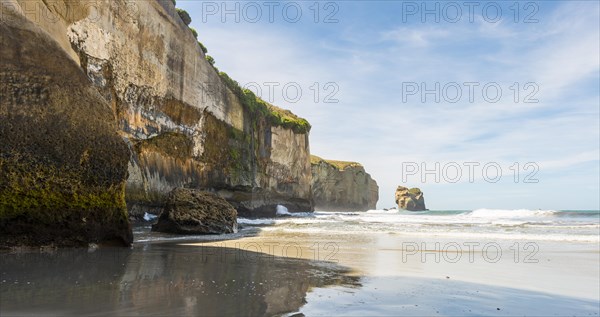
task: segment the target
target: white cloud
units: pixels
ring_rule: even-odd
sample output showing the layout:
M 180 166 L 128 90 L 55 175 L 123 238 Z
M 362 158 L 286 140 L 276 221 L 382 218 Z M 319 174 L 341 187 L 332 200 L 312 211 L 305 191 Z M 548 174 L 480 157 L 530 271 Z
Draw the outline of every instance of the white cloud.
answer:
M 594 150 L 575 154 L 564 157 L 557 160 L 550 160 L 538 162 L 542 169 L 559 169 L 567 167 L 572 167 L 578 164 L 590 162 L 599 162 L 600 165 L 600 150 Z
M 302 101 L 295 104 L 287 103 L 277 94 L 275 103 L 306 117 L 313 125 L 311 136 L 311 149 L 313 153 L 330 158 L 360 161 L 379 183 L 381 190 L 381 207 L 393 204 L 393 191 L 401 179 L 400 162 L 498 161 L 506 164 L 531 161 L 539 162 L 542 169 L 560 170 L 573 164 L 588 163 L 598 159 L 599 129 L 599 93 L 597 89 L 600 67 L 599 56 L 598 3 L 568 2 L 553 7 L 553 12 L 539 17 L 540 23 L 528 25 L 503 22 L 494 24 L 482 22 L 468 25 L 426 24 L 402 25 L 378 30 L 375 37 L 372 30 L 362 32 L 340 24 L 324 30 L 330 33 L 328 39 L 340 35 L 338 40 L 322 40 L 319 33 L 303 32 L 302 25 L 295 28 L 280 28 L 275 25 L 229 24 L 203 25 L 197 27 L 201 38 L 217 61 L 217 66 L 242 83 L 275 81 L 300 83 L 304 93 Z M 401 83 L 406 81 L 424 82 L 465 81 L 499 82 L 508 96 L 497 103 L 484 102 L 479 95 L 477 103 L 421 103 L 417 98 L 406 104 L 401 101 Z M 309 87 L 315 82 L 324 83 L 334 81 L 339 85 L 338 104 L 313 103 Z M 513 103 L 509 86 L 516 81 L 522 85 L 530 80 L 537 83 L 540 89 L 537 96 L 539 103 Z M 457 200 L 438 188 L 464 188 L 459 185 L 435 185 L 430 188 L 439 200 L 455 204 Z M 576 175 L 582 187 L 597 186 L 598 175 Z M 513 186 L 498 184 L 492 189 L 500 196 L 515 191 Z M 527 197 L 545 185 L 515 189 Z M 544 181 L 555 186 L 564 179 L 558 177 Z M 489 195 L 487 207 L 494 207 L 495 195 Z M 593 197 L 586 197 L 592 206 L 597 202 Z M 346 23 L 353 23 L 348 19 L 340 19 Z M 461 207 L 450 205 L 444 208 Z
M 440 39 L 447 38 L 450 34 L 448 30 L 440 27 L 432 27 L 422 28 L 406 27 L 404 26 L 393 30 L 382 33 L 382 40 L 391 40 L 409 47 L 423 47 L 430 46 L 432 42 Z

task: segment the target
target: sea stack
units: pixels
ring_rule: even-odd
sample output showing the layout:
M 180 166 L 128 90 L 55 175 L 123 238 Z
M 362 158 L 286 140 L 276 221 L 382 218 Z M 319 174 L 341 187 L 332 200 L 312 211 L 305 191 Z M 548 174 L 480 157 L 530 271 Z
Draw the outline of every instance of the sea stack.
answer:
M 379 189 L 377 183 L 365 169 L 362 165 L 356 162 L 339 161 L 323 159 L 317 156 L 311 155 L 312 187 L 312 193 L 314 201 L 315 209 L 329 211 L 363 211 L 375 209 L 379 197 L 378 193 Z
M 418 188 L 409 188 L 401 186 L 398 186 L 395 195 L 395 201 L 399 209 L 407 210 L 412 211 L 422 211 L 426 210 L 424 199 L 422 191 Z

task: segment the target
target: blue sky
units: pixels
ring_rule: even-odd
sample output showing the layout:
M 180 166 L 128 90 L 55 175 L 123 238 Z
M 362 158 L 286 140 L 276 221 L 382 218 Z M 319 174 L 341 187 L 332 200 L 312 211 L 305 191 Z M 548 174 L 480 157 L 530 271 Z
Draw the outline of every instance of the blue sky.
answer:
M 521 208 L 538 209 L 598 209 L 600 205 L 600 7 L 598 1 L 556 1 L 522 2 L 478 2 L 471 10 L 461 2 L 344 1 L 340 2 L 281 2 L 269 12 L 270 2 L 216 2 L 177 0 L 177 6 L 188 11 L 193 19 L 192 25 L 220 69 L 242 84 L 257 83 L 264 98 L 311 121 L 311 152 L 325 158 L 361 162 L 380 185 L 380 208 L 393 206 L 395 186 L 421 187 L 429 209 Z M 496 183 L 496 170 L 503 174 Z M 425 8 L 433 12 L 422 17 Z M 224 9 L 234 10 L 223 17 Z M 272 86 L 273 98 L 267 92 Z M 535 172 L 526 182 L 524 177 Z M 434 170 L 425 175 L 423 169 Z

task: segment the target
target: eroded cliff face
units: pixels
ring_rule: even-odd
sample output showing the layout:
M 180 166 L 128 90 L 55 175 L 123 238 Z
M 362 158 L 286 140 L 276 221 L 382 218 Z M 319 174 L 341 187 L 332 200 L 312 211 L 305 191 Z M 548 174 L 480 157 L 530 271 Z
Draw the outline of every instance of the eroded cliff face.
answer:
M 379 189 L 377 184 L 359 163 L 339 161 L 326 160 L 316 156 L 311 156 L 312 180 L 312 187 L 315 209 L 329 211 L 364 211 L 377 208 L 375 207 L 379 197 L 378 193 Z
M 109 105 L 88 80 L 66 43 L 66 25 L 84 16 L 76 9 L 68 18 L 49 23 L 48 18 L 64 12 L 41 1 L 27 1 L 27 12 L 20 7 L 25 1 L 1 1 L 0 6 L 0 225 L 0 248 L 28 245 L 82 245 L 105 242 L 127 244 L 133 242 L 125 205 L 124 192 L 129 154 L 126 144 L 118 134 L 114 116 Z
M 132 1 L 98 1 L 88 16 L 68 25 L 67 33 L 69 41 L 82 67 L 99 91 L 112 106 L 121 132 L 128 140 L 133 155 L 130 162 L 126 196 L 132 215 L 163 205 L 167 194 L 175 187 L 190 187 L 214 190 L 235 205 L 241 214 L 264 215 L 274 214 L 276 204 L 284 204 L 292 211 L 311 211 L 310 172 L 308 130 L 301 133 L 272 124 L 266 117 L 244 105 L 240 97 L 229 88 L 216 71 L 207 61 L 194 36 L 179 18 L 171 1 Z
M 124 201 L 135 211 L 135 206 L 160 206 L 168 192 L 175 187 L 192 187 L 213 190 L 233 203 L 241 214 L 273 215 L 277 204 L 286 205 L 290 211 L 312 211 L 308 138 L 309 124 L 301 119 L 302 126 L 289 126 L 289 119 L 296 116 L 247 98 L 209 64 L 191 32 L 179 18 L 171 1 L 79 0 L 1 0 L 0 94 L 0 246 L 54 244 L 77 244 L 112 241 L 128 244 L 133 240 Z

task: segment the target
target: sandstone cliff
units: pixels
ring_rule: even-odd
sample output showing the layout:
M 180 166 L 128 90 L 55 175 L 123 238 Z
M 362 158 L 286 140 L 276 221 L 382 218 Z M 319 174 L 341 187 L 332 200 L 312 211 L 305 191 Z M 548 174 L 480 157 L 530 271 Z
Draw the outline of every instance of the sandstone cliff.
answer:
M 398 209 L 413 211 L 422 211 L 427 210 L 425 206 L 424 197 L 422 191 L 418 188 L 411 188 L 411 189 L 402 186 L 398 186 L 395 195 L 395 201 L 398 206 Z
M 126 196 L 131 210 L 134 214 L 139 206 L 160 206 L 173 187 L 191 187 L 215 190 L 234 205 L 241 214 L 274 215 L 276 204 L 284 204 L 292 211 L 311 211 L 310 170 L 308 134 L 310 127 L 306 121 L 263 102 L 237 88 L 236 83 L 210 65 L 192 33 L 180 19 L 171 1 L 136 1 L 133 7 L 126 2 L 107 1 L 101 1 L 97 18 L 81 20 L 70 25 L 68 31 L 69 40 L 88 76 L 112 105 L 123 135 L 129 139 L 134 154 L 130 162 Z M 285 126 L 280 119 L 284 116 L 299 124 Z
M 171 1 L 103 1 L 74 1 L 36 2 L 39 8 L 53 18 L 54 24 L 43 18 L 35 20 L 83 70 L 114 112 L 119 129 L 129 144 L 132 153 L 125 197 L 133 214 L 141 207 L 161 206 L 169 191 L 176 187 L 193 187 L 214 190 L 234 204 L 242 214 L 247 213 L 267 214 L 274 213 L 276 204 L 284 204 L 291 211 L 312 211 L 311 200 L 308 134 L 310 127 L 306 121 L 261 101 L 243 91 L 226 74 L 220 74 L 205 59 L 204 53 L 189 29 L 180 19 Z M 16 1 L 17 5 L 27 2 L 31 11 L 31 1 Z M 75 14 L 77 19 L 65 19 Z
M 260 100 L 208 63 L 192 32 L 180 19 L 171 0 L 130 1 L 42 0 L 3 0 L 0 24 L 1 32 L 0 143 L 0 233 L 5 236 L 25 232 L 33 235 L 12 239 L 39 244 L 33 236 L 45 235 L 49 242 L 60 240 L 57 232 L 74 233 L 68 240 L 81 242 L 117 239 L 129 243 L 131 235 L 124 207 L 124 186 L 128 205 L 135 212 L 137 206 L 159 206 L 173 187 L 194 187 L 215 191 L 232 203 L 241 214 L 273 215 L 277 204 L 283 204 L 291 211 L 312 211 L 312 199 L 308 134 L 311 127 L 306 121 Z
M 0 233 L 0 247 L 24 245 L 84 245 L 90 242 L 117 242 L 121 244 L 131 244 L 132 236 L 125 207 L 124 192 L 129 154 L 126 144 L 118 134 L 114 115 L 106 101 L 91 84 L 68 49 L 66 38 L 66 25 L 81 17 L 76 10 L 68 19 L 50 23 L 42 17 L 52 16 L 54 8 L 47 7 L 40 1 L 28 1 L 29 16 L 23 16 L 19 2 L 3 0 L 0 4 Z
M 352 162 L 326 160 L 316 156 L 311 156 L 312 184 L 313 196 L 316 210 L 339 211 L 346 210 L 363 211 L 377 208 L 375 207 L 378 200 L 378 185 L 364 169 L 364 167 L 358 163 Z

